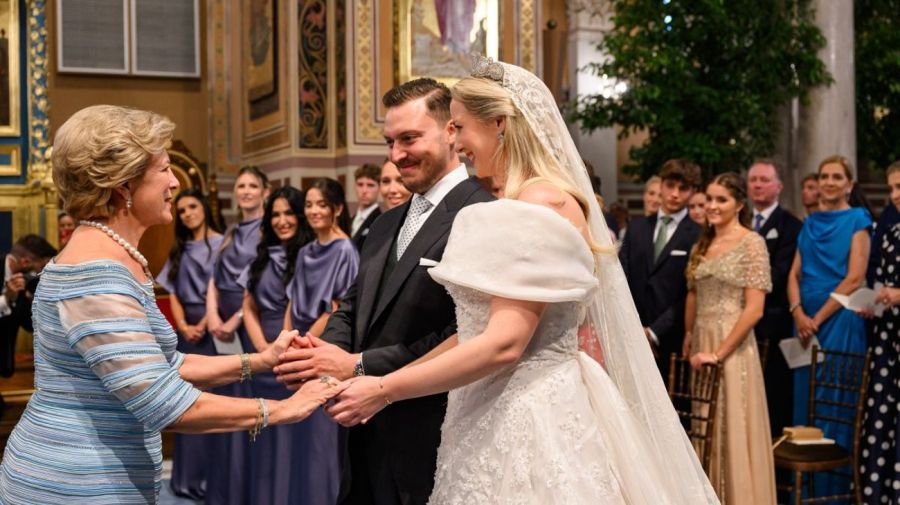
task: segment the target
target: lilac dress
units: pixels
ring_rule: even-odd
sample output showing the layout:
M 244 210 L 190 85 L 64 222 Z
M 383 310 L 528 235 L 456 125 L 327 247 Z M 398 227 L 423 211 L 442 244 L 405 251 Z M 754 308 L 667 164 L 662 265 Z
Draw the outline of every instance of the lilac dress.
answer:
M 207 477 L 206 505 L 239 505 L 250 503 L 246 498 L 248 484 L 245 480 L 248 472 L 250 442 L 246 431 L 207 435 L 215 440 L 210 450 L 209 460 L 218 463 L 210 465 Z M 225 321 L 241 308 L 243 300 L 243 288 L 236 283 L 240 275 L 256 256 L 256 249 L 260 239 L 260 226 L 262 218 L 245 221 L 235 226 L 231 240 L 220 253 L 214 268 L 214 280 L 218 293 L 219 316 Z M 247 398 L 252 397 L 250 382 L 235 383 L 211 390 L 216 394 Z M 241 338 L 242 347 L 248 352 L 252 352 L 253 348 L 242 326 L 238 326 L 236 338 Z
M 206 311 L 205 305 L 208 285 L 219 249 L 225 237 L 219 235 L 203 240 L 194 240 L 186 243 L 175 279 L 170 281 L 169 275 L 172 265 L 168 260 L 155 280 L 168 291 L 176 296 L 184 309 L 185 321 L 190 325 L 196 324 L 204 318 Z M 205 495 L 207 466 L 207 457 L 210 441 L 209 436 L 176 434 L 175 438 L 171 485 L 175 494 L 201 500 Z M 184 339 L 182 335 L 178 335 L 177 351 L 187 354 L 215 355 L 216 351 L 210 335 L 206 332 L 199 343 L 193 344 Z
M 336 239 L 324 245 L 315 240 L 303 247 L 298 253 L 294 276 L 287 288 L 287 296 L 292 302 L 291 318 L 294 328 L 304 334 L 321 314 L 331 311 L 331 302 L 344 296 L 356 277 L 359 265 L 358 253 L 350 239 Z M 293 446 L 296 453 L 302 455 L 292 467 L 291 493 L 293 500 L 289 503 L 308 505 L 332 505 L 336 502 L 341 478 L 338 426 L 320 408 L 301 424 L 306 432 L 305 436 L 297 438 Z

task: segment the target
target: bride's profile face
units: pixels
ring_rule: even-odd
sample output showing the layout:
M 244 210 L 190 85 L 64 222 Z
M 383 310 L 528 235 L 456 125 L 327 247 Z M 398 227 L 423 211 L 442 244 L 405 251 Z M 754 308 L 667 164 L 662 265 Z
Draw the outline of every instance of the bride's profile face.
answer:
M 495 162 L 495 155 L 500 145 L 499 135 L 503 130 L 504 124 L 503 120 L 484 122 L 474 117 L 461 102 L 454 100 L 450 103 L 451 121 L 456 130 L 455 143 L 456 151 L 467 156 L 474 166 L 478 177 L 494 176 L 496 171 Z

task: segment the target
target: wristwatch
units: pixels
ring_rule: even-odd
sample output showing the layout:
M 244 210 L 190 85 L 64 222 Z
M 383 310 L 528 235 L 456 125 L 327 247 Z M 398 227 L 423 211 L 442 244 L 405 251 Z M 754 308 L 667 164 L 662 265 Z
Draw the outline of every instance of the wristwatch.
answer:
M 360 352 L 360 356 L 354 367 L 353 374 L 357 377 L 365 375 L 365 371 L 363 363 L 363 354 Z

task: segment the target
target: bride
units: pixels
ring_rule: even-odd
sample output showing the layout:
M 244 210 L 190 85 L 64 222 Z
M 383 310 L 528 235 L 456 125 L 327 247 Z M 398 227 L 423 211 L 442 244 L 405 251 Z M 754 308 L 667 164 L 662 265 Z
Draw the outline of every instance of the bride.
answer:
M 452 88 L 451 128 L 457 149 L 472 160 L 480 176 L 506 177 L 506 199 L 470 206 L 458 212 L 441 264 L 428 270 L 431 276 L 446 287 L 457 305 L 458 333 L 413 364 L 386 376 L 357 378 L 328 412 L 344 426 L 367 421 L 388 403 L 450 390 L 431 504 L 718 504 L 717 500 L 665 392 L 583 164 L 549 89 L 533 74 L 509 64 L 478 60 L 472 74 Z M 586 325 L 602 347 L 606 369 L 578 349 L 578 328 Z

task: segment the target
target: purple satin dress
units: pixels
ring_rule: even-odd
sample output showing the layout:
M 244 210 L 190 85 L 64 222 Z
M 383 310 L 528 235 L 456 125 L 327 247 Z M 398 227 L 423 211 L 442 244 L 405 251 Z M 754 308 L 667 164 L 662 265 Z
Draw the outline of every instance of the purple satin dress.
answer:
M 170 293 L 176 295 L 184 310 L 186 324 L 195 325 L 204 318 L 206 311 L 205 306 L 208 284 L 224 236 L 216 236 L 203 240 L 187 241 L 174 281 L 169 279 L 169 273 L 172 265 L 168 260 L 155 280 Z M 209 437 L 202 435 L 193 435 L 175 434 L 171 488 L 178 495 L 200 500 L 204 497 L 207 484 L 207 458 L 210 442 Z M 189 343 L 179 332 L 177 350 L 190 354 L 200 354 L 212 356 L 216 354 L 211 335 L 206 333 L 198 344 Z
M 272 426 L 262 431 L 249 449 L 250 461 L 248 477 L 249 503 L 280 505 L 334 503 L 334 499 L 310 499 L 310 493 L 297 477 L 298 470 L 304 467 L 309 457 L 308 453 L 309 439 L 316 436 L 309 421 L 288 425 Z M 273 342 L 284 327 L 284 317 L 288 302 L 283 277 L 287 264 L 287 252 L 283 245 L 268 247 L 269 261 L 256 283 L 251 289 L 265 340 Z M 253 397 L 280 400 L 288 397 L 292 392 L 276 380 L 273 373 L 264 373 L 253 376 L 252 387 Z M 248 288 L 250 274 L 248 267 L 237 282 Z M 324 482 L 308 483 L 314 487 L 324 486 Z M 315 489 L 313 493 L 321 493 L 322 489 Z
M 355 247 L 350 239 L 338 239 L 323 245 L 316 241 L 309 243 L 300 250 L 297 257 L 294 276 L 287 288 L 287 296 L 292 302 L 291 318 L 295 328 L 303 335 L 321 315 L 332 310 L 332 300 L 337 300 L 344 296 L 356 277 L 359 265 L 359 257 Z M 290 504 L 315 505 L 332 505 L 336 502 L 341 480 L 341 468 L 339 442 L 339 426 L 320 408 L 301 424 L 308 435 L 296 439 L 293 446 L 301 458 L 295 458 L 292 469 L 291 495 L 298 498 Z
M 238 432 L 208 435 L 215 440 L 210 450 L 205 505 L 240 505 L 251 503 L 248 498 L 249 449 L 250 443 L 246 430 Z M 235 228 L 231 240 L 221 252 L 214 268 L 214 280 L 218 293 L 219 316 L 225 321 L 241 308 L 243 300 L 243 288 L 236 283 L 240 275 L 256 256 L 256 249 L 260 239 L 260 226 L 262 219 L 258 218 L 240 223 Z M 230 396 L 248 398 L 253 397 L 250 382 L 236 383 L 213 389 L 212 393 Z M 239 326 L 236 337 L 240 339 L 245 352 L 253 352 L 253 347 L 246 335 L 243 326 Z

